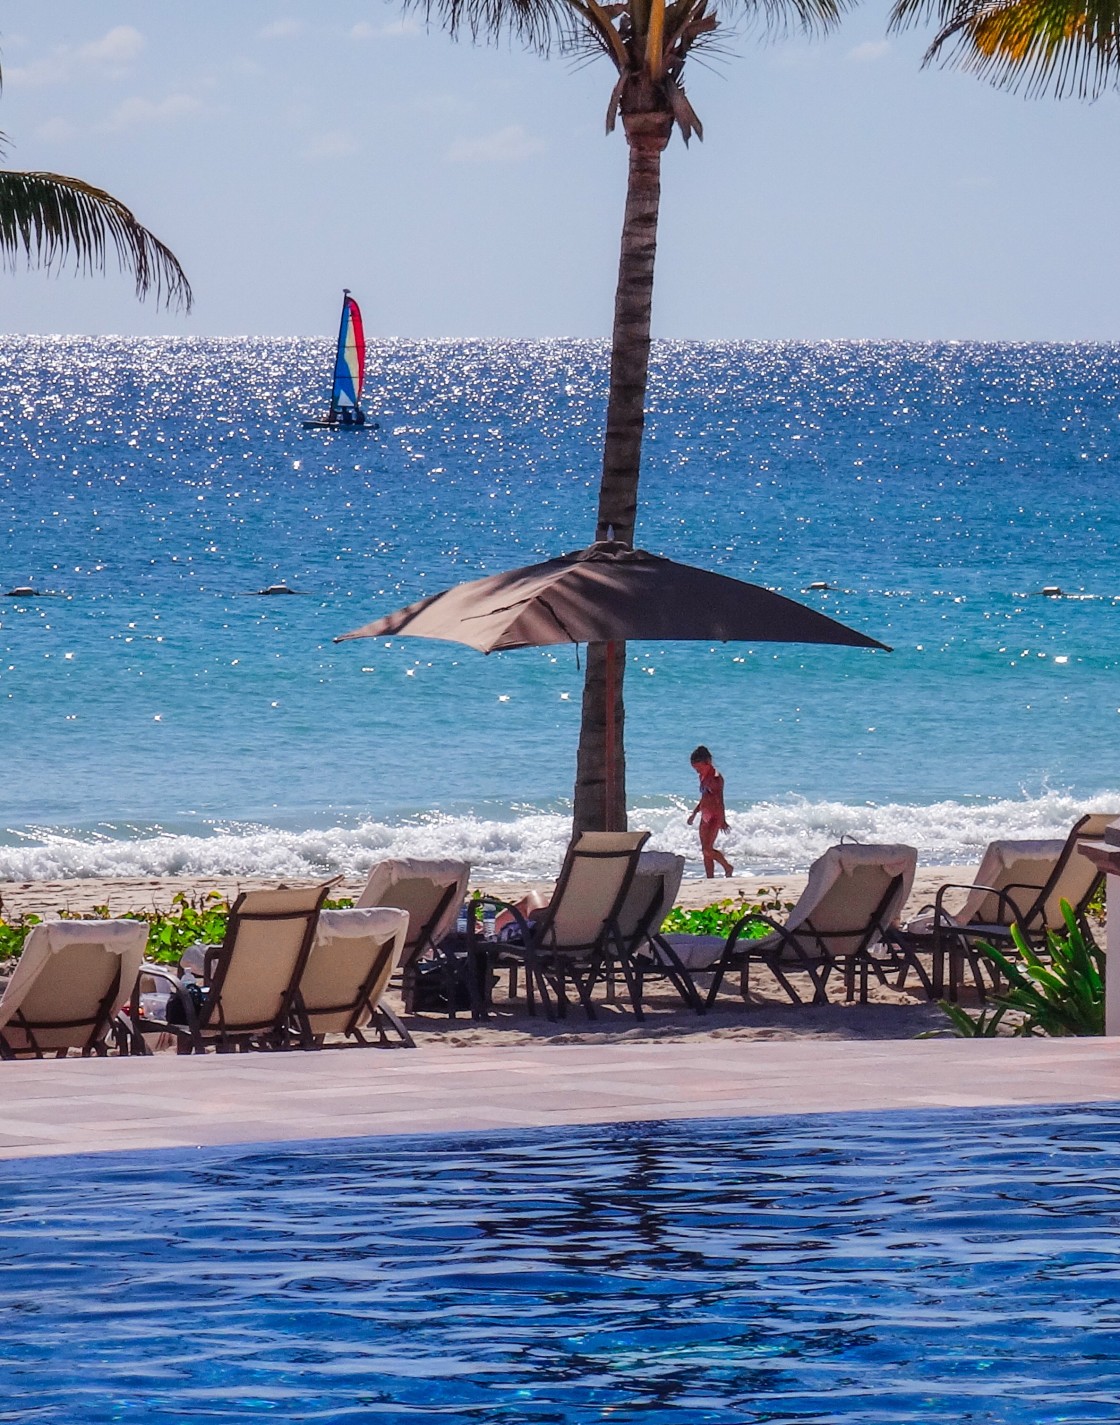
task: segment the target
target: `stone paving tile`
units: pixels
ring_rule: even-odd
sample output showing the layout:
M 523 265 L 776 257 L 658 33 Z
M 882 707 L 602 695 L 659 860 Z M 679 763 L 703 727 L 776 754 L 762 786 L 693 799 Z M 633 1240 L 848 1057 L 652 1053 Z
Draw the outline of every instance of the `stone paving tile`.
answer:
M 1120 1045 L 1105 1041 L 710 1041 L 425 1049 L 415 1052 L 342 1051 L 319 1054 L 249 1055 L 5 1064 L 9 1089 L 0 1108 L 0 1157 L 328 1137 L 595 1123 L 615 1121 L 848 1111 L 1120 1099 Z

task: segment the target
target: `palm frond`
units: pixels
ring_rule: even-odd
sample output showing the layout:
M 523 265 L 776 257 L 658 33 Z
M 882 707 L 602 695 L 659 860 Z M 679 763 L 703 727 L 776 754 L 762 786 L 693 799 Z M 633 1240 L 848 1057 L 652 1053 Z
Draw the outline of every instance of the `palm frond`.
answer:
M 890 26 L 896 30 L 933 17 L 940 27 L 924 58 L 926 63 L 936 62 L 972 73 L 1002 87 L 1032 96 L 1046 94 L 1095 98 L 1120 79 L 1120 0 L 1023 0 L 896 0 Z
M 622 97 L 627 81 L 627 73 L 621 72 L 610 96 L 606 117 L 606 134 L 612 134 L 616 126 Z
M 405 0 L 405 9 L 423 14 L 427 24 L 435 24 L 455 38 L 465 34 L 473 41 L 497 41 L 510 37 L 543 55 L 555 46 L 570 47 L 575 32 L 582 28 L 577 15 L 577 8 L 565 0 Z
M 686 96 L 683 87 L 676 78 L 669 74 L 664 82 L 666 92 L 669 98 L 674 118 L 687 147 L 693 132 L 699 139 L 703 140 L 703 126 Z
M 570 48 L 605 52 L 620 71 L 626 67 L 628 58 L 618 32 L 612 22 L 620 14 L 624 7 L 616 4 L 601 6 L 594 0 L 568 0 L 572 7 L 583 20 L 580 36 L 590 40 L 590 46 L 583 43 L 568 44 Z
M 721 0 L 720 15 L 760 28 L 769 36 L 777 38 L 796 31 L 812 34 L 824 33 L 836 27 L 847 11 L 855 8 L 857 0 Z
M 174 254 L 135 218 L 134 214 L 115 197 L 78 179 L 51 173 L 0 170 L 0 260 L 12 266 L 22 254 L 30 264 L 53 270 L 72 260 L 79 272 L 104 271 L 110 251 L 114 251 L 121 268 L 134 276 L 137 295 L 142 298 L 154 291 L 158 302 L 189 310 L 193 299 L 188 279 Z

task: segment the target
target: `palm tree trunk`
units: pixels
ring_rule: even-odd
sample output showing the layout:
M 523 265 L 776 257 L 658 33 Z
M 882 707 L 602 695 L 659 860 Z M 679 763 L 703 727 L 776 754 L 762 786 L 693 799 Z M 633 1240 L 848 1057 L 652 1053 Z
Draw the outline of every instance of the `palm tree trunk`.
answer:
M 654 271 L 660 192 L 661 156 L 671 133 L 672 116 L 658 108 L 628 110 L 624 99 L 623 119 L 629 150 L 629 171 L 614 319 L 609 397 L 596 540 L 614 539 L 633 546 L 647 384 Z M 574 834 L 587 830 L 623 830 L 626 824 L 623 681 L 626 658 L 626 643 L 588 645 L 573 816 Z

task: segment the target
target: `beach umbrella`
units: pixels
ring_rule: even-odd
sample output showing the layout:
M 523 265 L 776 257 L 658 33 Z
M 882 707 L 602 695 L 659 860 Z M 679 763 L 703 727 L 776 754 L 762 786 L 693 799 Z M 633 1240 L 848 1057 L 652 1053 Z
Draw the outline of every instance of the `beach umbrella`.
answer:
M 614 542 L 603 542 L 544 562 L 485 577 L 436 593 L 334 640 L 416 636 L 462 643 L 483 652 L 566 643 L 654 640 L 803 642 L 887 649 L 885 645 L 806 606 L 767 589 Z
M 614 756 L 614 679 L 610 667 L 613 645 L 630 640 L 794 642 L 888 649 L 884 644 L 769 589 L 606 540 L 544 562 L 485 577 L 437 593 L 346 634 L 335 640 L 413 636 L 463 643 L 482 652 L 567 643 L 605 643 L 608 647 L 607 761 L 608 807 L 612 807 L 617 775 Z

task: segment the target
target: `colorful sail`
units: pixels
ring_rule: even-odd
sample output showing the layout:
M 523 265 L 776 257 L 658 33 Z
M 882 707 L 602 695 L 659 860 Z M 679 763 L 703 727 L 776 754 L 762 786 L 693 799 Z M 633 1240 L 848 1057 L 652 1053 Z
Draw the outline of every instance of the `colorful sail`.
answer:
M 359 405 L 364 381 L 365 365 L 365 340 L 361 314 L 357 303 L 350 296 L 347 288 L 344 294 L 332 391 L 331 408 L 332 414 L 343 409 L 356 409 Z

